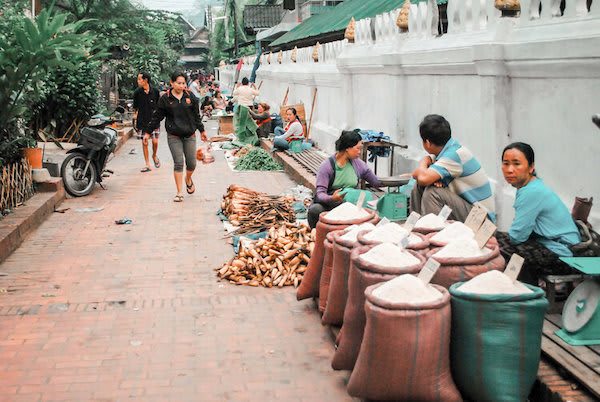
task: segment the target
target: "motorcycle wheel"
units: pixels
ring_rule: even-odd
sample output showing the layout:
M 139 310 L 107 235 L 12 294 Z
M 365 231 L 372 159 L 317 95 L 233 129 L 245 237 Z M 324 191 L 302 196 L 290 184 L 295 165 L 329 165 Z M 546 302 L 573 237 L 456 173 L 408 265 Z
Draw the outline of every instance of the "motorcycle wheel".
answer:
M 95 164 L 91 161 L 85 175 L 83 175 L 83 172 L 87 163 L 87 158 L 81 154 L 77 153 L 72 154 L 69 154 L 63 162 L 61 168 L 61 177 L 62 177 L 65 189 L 70 195 L 77 197 L 86 196 L 92 191 L 96 182 L 97 173 Z

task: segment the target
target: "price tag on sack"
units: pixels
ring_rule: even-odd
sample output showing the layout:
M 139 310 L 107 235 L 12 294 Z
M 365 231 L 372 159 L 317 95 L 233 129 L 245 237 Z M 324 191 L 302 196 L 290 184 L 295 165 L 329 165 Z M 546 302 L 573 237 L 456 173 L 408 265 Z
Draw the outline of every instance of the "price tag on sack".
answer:
M 425 284 L 428 284 L 437 271 L 440 265 L 440 263 L 434 259 L 430 257 L 419 273 L 418 278 L 422 280 Z
M 391 222 L 387 217 L 385 217 L 379 221 L 375 226 L 378 227 L 383 226 Z
M 487 216 L 487 212 L 479 203 L 475 203 L 472 208 L 464 223 L 468 227 L 476 233 L 483 223 Z
M 486 219 L 479 229 L 475 235 L 475 239 L 480 249 L 482 249 L 492 236 L 495 232 L 497 228 L 492 222 Z
M 512 281 L 513 283 L 516 281 L 521 269 L 525 259 L 517 254 L 513 254 L 510 259 L 504 272 Z
M 361 191 L 358 198 L 356 205 L 359 208 L 363 208 L 364 202 L 366 197 L 366 193 L 365 191 Z
M 400 240 L 399 245 L 402 249 L 406 249 L 409 243 L 409 240 L 408 235 Z
M 444 205 L 444 206 L 440 212 L 439 212 L 438 216 L 444 220 L 446 220 L 451 213 L 452 213 L 452 209 L 446 205 Z
M 408 217 L 404 225 L 403 225 L 405 229 L 409 232 L 411 232 L 419 219 L 421 218 L 420 214 L 414 211 L 408 216 Z

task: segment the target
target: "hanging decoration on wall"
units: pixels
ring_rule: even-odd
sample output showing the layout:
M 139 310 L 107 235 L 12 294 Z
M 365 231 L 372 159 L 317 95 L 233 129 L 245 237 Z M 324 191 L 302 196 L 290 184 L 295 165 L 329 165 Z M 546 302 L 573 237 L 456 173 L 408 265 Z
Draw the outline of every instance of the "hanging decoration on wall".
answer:
M 397 26 L 399 27 L 401 32 L 405 32 L 408 31 L 408 19 L 410 8 L 410 4 L 411 6 L 410 0 L 406 0 L 401 9 L 396 22 Z
M 277 60 L 280 65 L 282 62 L 282 60 L 283 50 L 280 50 L 278 55 L 278 59 Z
M 520 1 L 518 0 L 495 0 L 494 4 L 495 8 L 496 8 L 502 11 L 520 11 Z
M 347 27 L 346 28 L 344 36 L 350 43 L 354 43 L 355 39 L 355 19 L 352 17 Z
M 297 60 L 297 47 L 296 45 L 292 51 L 291 55 L 290 59 L 295 63 Z
M 269 52 L 269 53 L 267 57 L 267 61 L 269 65 L 271 62 L 271 58 L 272 52 Z
M 312 57 L 315 62 L 318 62 L 319 60 L 319 48 L 320 44 L 318 41 L 315 45 L 314 50 L 312 54 Z

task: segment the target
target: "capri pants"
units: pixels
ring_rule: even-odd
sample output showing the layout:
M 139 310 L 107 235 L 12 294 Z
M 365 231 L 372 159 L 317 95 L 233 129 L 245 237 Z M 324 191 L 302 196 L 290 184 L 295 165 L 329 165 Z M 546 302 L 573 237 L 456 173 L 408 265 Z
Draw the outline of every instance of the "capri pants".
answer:
M 195 134 L 187 138 L 175 136 L 170 134 L 168 136 L 168 145 L 172 155 L 174 163 L 174 171 L 179 172 L 183 171 L 184 157 L 185 155 L 185 162 L 187 171 L 194 171 L 196 166 L 196 138 Z

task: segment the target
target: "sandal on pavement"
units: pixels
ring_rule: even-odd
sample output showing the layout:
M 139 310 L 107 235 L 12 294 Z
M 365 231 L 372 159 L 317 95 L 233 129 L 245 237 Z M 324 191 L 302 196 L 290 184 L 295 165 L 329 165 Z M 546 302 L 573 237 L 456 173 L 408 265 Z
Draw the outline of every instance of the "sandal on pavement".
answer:
M 156 168 L 160 168 L 161 164 L 160 165 L 160 161 L 157 156 L 155 160 L 153 156 L 153 161 Z
M 175 196 L 173 201 L 176 202 L 183 202 L 183 198 L 184 200 L 183 196 L 179 195 L 177 195 Z
M 191 178 L 189 186 L 186 182 L 186 190 L 188 194 L 193 194 L 195 191 L 195 187 L 193 182 Z
M 140 172 L 147 172 L 151 171 L 151 169 L 147 167 L 143 168 Z

